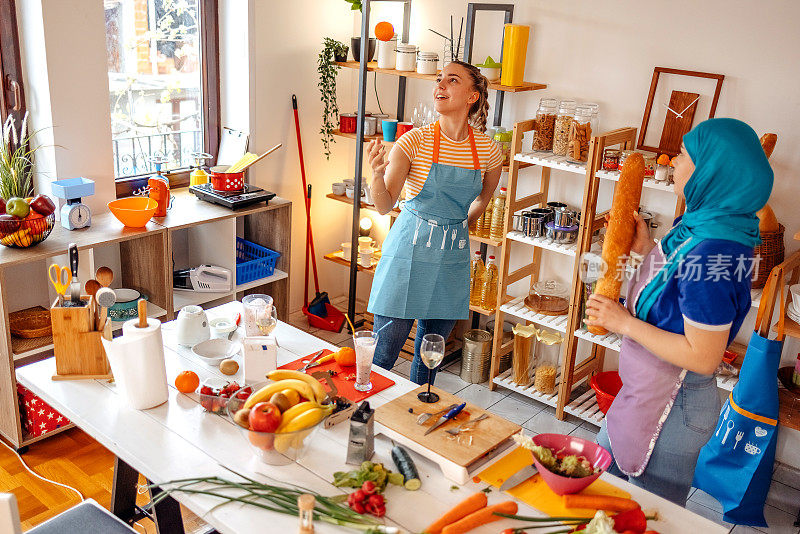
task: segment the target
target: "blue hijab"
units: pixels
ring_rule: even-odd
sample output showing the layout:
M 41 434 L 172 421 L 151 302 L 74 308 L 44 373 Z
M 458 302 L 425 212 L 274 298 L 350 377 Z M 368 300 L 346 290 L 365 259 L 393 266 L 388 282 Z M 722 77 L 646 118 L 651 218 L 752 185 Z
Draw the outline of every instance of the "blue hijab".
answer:
M 720 239 L 733 241 L 752 248 L 760 242 L 756 212 L 765 205 L 771 193 L 773 182 L 773 173 L 755 132 L 750 126 L 736 119 L 722 118 L 705 120 L 683 137 L 684 145 L 696 168 L 684 188 L 686 210 L 681 219 L 662 240 L 660 245 L 667 261 L 642 291 L 636 303 L 636 316 L 645 320 L 648 313 L 688 252 L 705 239 Z

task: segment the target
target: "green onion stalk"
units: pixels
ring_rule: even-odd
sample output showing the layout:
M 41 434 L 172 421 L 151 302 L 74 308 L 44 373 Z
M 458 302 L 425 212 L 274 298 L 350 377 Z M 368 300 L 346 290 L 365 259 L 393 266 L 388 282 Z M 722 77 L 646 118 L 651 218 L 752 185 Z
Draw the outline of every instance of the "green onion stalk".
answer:
M 288 487 L 262 483 L 238 473 L 230 471 L 245 480 L 241 482 L 224 479 L 216 476 L 189 478 L 149 485 L 149 488 L 157 487 L 163 491 L 152 499 L 152 507 L 174 493 L 206 495 L 222 499 L 223 502 L 214 507 L 210 511 L 226 504 L 236 502 L 274 512 L 297 517 L 299 513 L 297 498 L 304 494 L 314 495 L 316 502 L 312 517 L 316 521 L 320 521 L 368 533 L 397 534 L 400 529 L 385 525 L 372 518 L 359 514 L 348 507 L 338 503 L 336 497 L 327 497 L 298 486 Z M 230 494 L 230 490 L 238 490 L 238 494 Z

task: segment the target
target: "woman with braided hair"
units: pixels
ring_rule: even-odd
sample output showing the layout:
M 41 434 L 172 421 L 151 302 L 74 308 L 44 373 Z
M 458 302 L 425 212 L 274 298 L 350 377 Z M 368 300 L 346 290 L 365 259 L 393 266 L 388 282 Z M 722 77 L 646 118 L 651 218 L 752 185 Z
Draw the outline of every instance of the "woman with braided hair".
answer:
M 467 319 L 469 310 L 469 272 L 470 254 L 468 228 L 483 213 L 497 186 L 501 172 L 502 158 L 499 148 L 485 133 L 488 110 L 488 80 L 473 66 L 457 60 L 445 66 L 437 78 L 433 93 L 435 110 L 440 114 L 436 123 L 409 131 L 398 139 L 387 158 L 382 143 L 374 140 L 368 147 L 369 161 L 373 171 L 372 196 L 376 207 L 381 214 L 387 214 L 396 203 L 402 189 L 406 187 L 406 201 L 383 246 L 383 252 L 374 277 L 368 308 L 374 315 L 374 331 L 391 322 L 380 334 L 373 361 L 378 365 L 390 370 L 396 361 L 415 320 L 418 324 L 410 378 L 419 385 L 428 379 L 427 369 L 421 364 L 419 351 L 423 335 L 432 333 L 447 338 L 457 319 Z

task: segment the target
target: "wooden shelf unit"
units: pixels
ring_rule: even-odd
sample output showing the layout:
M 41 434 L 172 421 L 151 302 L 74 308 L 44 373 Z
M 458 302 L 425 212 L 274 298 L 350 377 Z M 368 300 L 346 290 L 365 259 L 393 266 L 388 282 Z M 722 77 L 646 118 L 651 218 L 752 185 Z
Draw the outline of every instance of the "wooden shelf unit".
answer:
M 111 254 L 118 257 L 120 267 L 111 286 L 136 289 L 148 295 L 148 315 L 172 320 L 181 305 L 176 306 L 172 284 L 172 242 L 175 232 L 230 219 L 230 265 L 235 268 L 235 235 L 282 253 L 273 276 L 238 286 L 224 294 L 232 301 L 252 292 L 265 292 L 275 297 L 279 318 L 288 319 L 291 222 L 291 202 L 276 196 L 269 204 L 257 204 L 235 211 L 199 200 L 186 189 L 172 191 L 175 197 L 172 208 L 166 217 L 151 220 L 144 228 L 125 228 L 110 212 L 94 215 L 91 227 L 70 232 L 57 223 L 47 240 L 29 249 L 15 249 L 0 247 L 0 355 L 0 433 L 16 448 L 21 448 L 50 435 L 35 437 L 27 435 L 22 428 L 17 398 L 15 368 L 51 356 L 53 348 L 51 335 L 29 340 L 11 336 L 8 313 L 31 306 L 20 301 L 20 290 L 8 281 L 18 278 L 21 269 L 35 286 L 34 291 L 42 293 L 40 305 L 49 307 L 55 294 L 47 278 L 46 267 L 55 260 L 63 264 L 69 243 L 77 243 L 80 257 L 80 271 L 90 264 L 92 272 Z M 113 322 L 113 329 L 119 330 L 123 322 Z M 107 250 L 111 245 L 119 250 Z
M 595 247 L 595 232 L 603 226 L 603 213 L 597 213 L 599 181 L 603 179 L 617 182 L 619 174 L 600 171 L 604 147 L 617 145 L 622 149 L 634 149 L 636 140 L 636 128 L 622 128 L 591 138 L 587 164 L 575 164 L 551 155 L 522 154 L 523 135 L 534 129 L 535 120 L 527 120 L 514 124 L 511 151 L 513 155 L 507 189 L 507 207 L 504 224 L 505 234 L 500 253 L 497 323 L 501 323 L 507 313 L 528 323 L 538 324 L 567 334 L 562 349 L 557 395 L 550 395 L 545 402 L 554 406 L 559 420 L 569 413 L 598 425 L 602 418 L 591 391 L 571 400 L 574 388 L 591 375 L 602 370 L 606 347 L 618 350 L 619 340 L 617 336 L 593 336 L 582 328 L 581 301 L 583 288 L 579 278 L 580 256 Z M 577 241 L 569 245 L 557 244 L 548 239 L 527 237 L 513 230 L 512 216 L 519 211 L 545 205 L 547 201 L 552 169 L 585 175 L 583 199 L 581 209 L 582 216 Z M 523 297 L 515 298 L 507 295 L 509 285 L 529 278 L 531 288 L 538 279 L 544 251 L 560 253 L 574 258 L 569 310 L 566 316 L 552 317 L 534 313 L 525 307 Z M 500 358 L 513 350 L 513 344 L 502 344 L 502 335 L 494 334 L 491 371 L 492 390 L 497 386 L 510 387 L 510 375 L 498 376 Z M 517 199 L 518 171 L 525 166 L 538 166 L 541 170 L 541 181 L 539 191 Z M 531 262 L 510 273 L 509 265 L 513 242 L 533 246 Z M 591 352 L 576 366 L 579 338 L 591 342 Z M 516 386 L 510 388 L 539 401 L 540 394 Z M 684 206 L 681 199 L 676 199 L 676 216 L 683 212 Z M 663 184 L 653 183 L 652 188 L 668 190 Z
M 327 198 L 341 202 L 351 205 L 353 204 L 353 200 L 345 195 L 337 195 L 330 193 L 326 195 Z M 377 214 L 377 210 L 374 205 L 368 204 L 362 201 L 360 204 L 360 208 L 376 212 Z M 397 217 L 400 213 L 400 208 L 395 208 L 386 215 L 393 217 Z
M 323 258 L 334 263 L 345 266 L 349 268 L 350 266 L 350 261 L 349 261 L 340 256 L 344 252 L 340 249 L 339 251 L 325 255 Z M 375 274 L 375 266 L 367 268 L 359 264 L 357 266 L 359 272 L 364 272 L 370 274 Z
M 377 62 L 372 61 L 367 64 L 367 71 L 374 72 L 381 74 L 435 81 L 438 75 L 434 75 L 420 74 L 415 71 L 400 71 L 393 69 L 383 69 L 377 67 Z M 512 92 L 512 93 L 546 89 L 548 85 L 534 82 L 525 82 L 520 86 L 506 86 L 492 81 L 489 85 L 489 89 L 506 92 Z M 356 61 L 348 61 L 346 62 L 335 63 L 341 67 L 359 70 L 360 63 Z

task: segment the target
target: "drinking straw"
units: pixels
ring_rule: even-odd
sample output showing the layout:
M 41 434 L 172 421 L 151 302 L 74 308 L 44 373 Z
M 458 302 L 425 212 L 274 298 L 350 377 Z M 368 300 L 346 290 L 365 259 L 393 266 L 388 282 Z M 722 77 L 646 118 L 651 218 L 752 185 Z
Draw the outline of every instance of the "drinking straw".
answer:
M 452 42 L 452 39 L 443 34 L 442 34 L 437 31 L 430 28 L 429 27 L 429 31 L 430 31 L 443 38 L 451 42 Z
M 375 333 L 375 334 L 379 334 L 382 330 L 393 323 L 393 320 L 391 320 L 377 330 Z
M 453 25 L 453 17 L 451 14 L 450 19 L 450 42 L 451 56 L 451 60 L 454 59 L 454 45 L 453 40 L 454 36 Z
M 349 314 L 344 314 L 348 324 L 350 327 L 353 334 L 355 333 L 355 328 L 353 324 L 348 315 Z
M 456 57 L 453 59 L 458 59 L 460 56 L 460 48 L 463 29 L 463 25 L 464 21 L 463 17 L 461 17 L 461 21 L 458 40 L 456 44 Z

